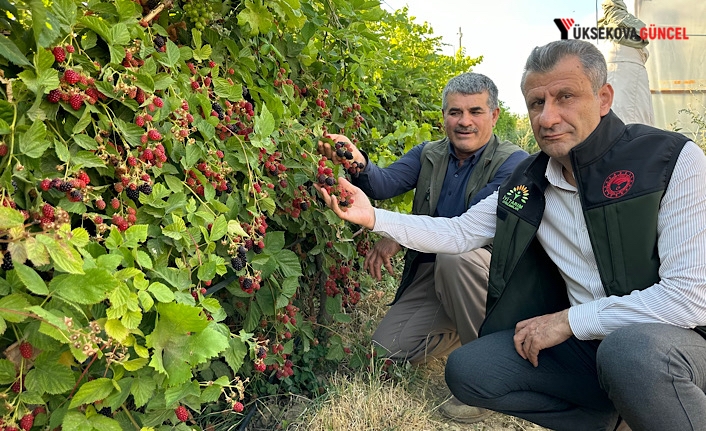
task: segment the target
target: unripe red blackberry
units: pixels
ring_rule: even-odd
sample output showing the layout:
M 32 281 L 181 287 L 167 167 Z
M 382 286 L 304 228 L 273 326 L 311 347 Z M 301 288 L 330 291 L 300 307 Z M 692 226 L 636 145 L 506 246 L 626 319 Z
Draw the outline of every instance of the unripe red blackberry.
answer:
M 58 46 L 57 46 L 52 49 L 52 54 L 53 54 L 56 61 L 56 62 L 60 63 L 64 61 L 66 57 L 66 53 L 62 47 Z

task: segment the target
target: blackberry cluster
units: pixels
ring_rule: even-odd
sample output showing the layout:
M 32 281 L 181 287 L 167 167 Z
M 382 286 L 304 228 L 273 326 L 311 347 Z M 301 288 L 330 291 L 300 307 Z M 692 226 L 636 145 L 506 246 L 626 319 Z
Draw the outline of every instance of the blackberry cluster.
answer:
M 72 190 L 73 187 L 70 182 L 65 181 L 61 181 L 61 182 L 58 187 L 56 187 L 59 191 L 63 192 L 67 192 L 71 190 Z
M 14 266 L 12 260 L 11 254 L 9 252 L 5 252 L 3 256 L 3 261 L 1 267 L 3 270 L 8 271 L 14 269 Z
M 336 150 L 336 155 L 339 157 L 344 157 L 348 160 L 352 160 L 353 159 L 353 155 L 350 151 L 345 148 L 345 142 L 336 142 L 335 146 Z
M 139 201 L 139 197 L 140 191 L 136 188 L 128 187 L 126 190 L 127 197 L 136 202 Z
M 244 278 L 241 284 L 243 290 L 247 290 L 251 288 L 253 283 L 253 280 L 250 278 Z
M 218 103 L 214 101 L 213 103 L 212 101 L 212 108 L 218 115 L 219 120 L 223 120 L 225 117 L 223 108 Z
M 236 271 L 242 270 L 245 266 L 247 262 L 247 258 L 246 253 L 247 251 L 245 247 L 241 245 L 238 249 L 237 256 L 231 258 L 231 264 Z

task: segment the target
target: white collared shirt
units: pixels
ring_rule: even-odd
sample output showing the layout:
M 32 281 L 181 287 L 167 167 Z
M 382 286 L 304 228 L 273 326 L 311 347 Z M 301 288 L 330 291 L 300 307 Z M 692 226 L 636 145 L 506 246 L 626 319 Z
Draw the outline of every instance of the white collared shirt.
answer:
M 679 156 L 658 214 L 658 246 L 661 265 L 659 270 L 660 282 L 641 291 L 634 291 L 630 295 L 606 297 L 591 246 L 577 190 L 564 179 L 560 164 L 551 159 L 545 174 L 550 184 L 545 191 L 546 205 L 544 215 L 536 236 L 559 270 L 566 283 L 570 303 L 569 320 L 573 333 L 580 339 L 601 339 L 620 327 L 635 323 L 660 322 L 688 328 L 706 325 L 706 156 L 696 144 L 688 141 Z M 449 219 L 407 215 L 376 209 L 374 231 L 394 239 L 406 247 L 430 253 L 461 253 L 491 243 L 495 233 L 498 191 L 472 207 L 461 216 Z

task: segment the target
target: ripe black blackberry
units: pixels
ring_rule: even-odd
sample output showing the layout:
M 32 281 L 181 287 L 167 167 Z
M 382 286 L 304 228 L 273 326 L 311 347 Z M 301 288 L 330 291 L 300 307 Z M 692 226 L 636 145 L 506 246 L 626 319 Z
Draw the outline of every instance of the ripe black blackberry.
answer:
M 136 188 L 128 187 L 126 190 L 127 197 L 136 202 L 139 201 L 139 197 L 140 191 Z
M 84 198 L 83 197 L 82 193 L 78 190 L 75 189 L 70 192 L 70 197 L 75 201 L 80 201 Z
M 235 271 L 239 271 L 243 269 L 245 265 L 245 263 L 242 258 L 241 259 L 239 256 L 231 258 L 231 264 L 233 267 Z
M 147 183 L 144 183 L 137 187 L 137 189 L 138 191 L 146 195 L 150 195 L 152 193 L 152 189 L 153 190 L 151 185 Z
M 233 192 L 233 188 L 230 182 L 227 182 L 226 184 L 226 188 L 225 192 L 227 193 L 231 193 Z
M 325 180 L 325 184 L 329 186 L 333 186 L 335 183 L 335 179 L 332 177 L 327 177 Z
M 63 181 L 59 184 L 58 189 L 59 191 L 66 192 L 70 191 L 73 187 L 70 182 L 64 181 Z
M 306 211 L 309 207 L 309 203 L 307 202 L 301 202 L 300 204 L 300 208 L 302 211 Z
M 336 155 L 339 157 L 344 157 L 344 156 L 346 152 L 343 148 L 338 148 L 336 151 Z
M 252 287 L 253 281 L 251 278 L 243 278 L 241 286 L 242 284 L 243 289 L 249 289 Z
M 344 153 L 344 157 L 348 160 L 352 160 L 353 158 L 353 156 L 351 152 L 349 151 L 345 151 Z
M 237 252 L 239 257 L 242 259 L 246 259 L 246 257 L 247 249 L 242 245 L 240 245 Z
M 219 120 L 223 120 L 224 118 L 224 113 L 223 109 L 216 101 L 212 102 L 212 108 L 218 115 Z
M 262 250 L 257 244 L 253 244 L 253 245 L 252 249 L 255 254 L 259 254 L 263 251 Z
M 153 41 L 156 48 L 160 48 L 166 45 L 167 40 L 165 36 L 158 35 L 154 37 Z M 158 3 L 158 0 L 154 0 L 155 3 Z M 151 9 L 153 9 L 153 7 L 147 6 Z M 148 6 L 149 4 L 151 2 L 148 2 Z
M 1 267 L 3 270 L 8 271 L 14 269 L 14 266 L 12 260 L 11 254 L 9 252 L 5 252 L 3 256 L 3 261 Z

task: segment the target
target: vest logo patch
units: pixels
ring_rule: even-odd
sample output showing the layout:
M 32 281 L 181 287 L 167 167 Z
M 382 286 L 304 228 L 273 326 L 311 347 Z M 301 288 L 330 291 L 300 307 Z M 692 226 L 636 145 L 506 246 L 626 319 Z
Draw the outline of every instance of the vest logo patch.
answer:
M 508 191 L 502 198 L 502 203 L 508 207 L 514 210 L 518 211 L 522 209 L 527 202 L 529 195 L 529 189 L 524 185 L 518 185 Z
M 623 196 L 627 193 L 634 183 L 634 176 L 633 172 L 626 170 L 619 170 L 621 171 L 616 171 L 608 176 L 604 182 L 602 189 L 604 196 L 611 199 L 619 198 Z

